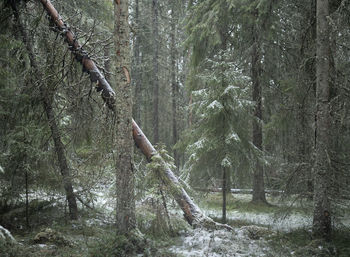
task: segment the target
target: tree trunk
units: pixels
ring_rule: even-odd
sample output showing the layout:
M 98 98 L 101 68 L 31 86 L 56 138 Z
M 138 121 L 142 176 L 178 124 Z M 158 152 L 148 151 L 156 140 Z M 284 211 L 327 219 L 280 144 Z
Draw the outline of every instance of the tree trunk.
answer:
M 53 98 L 49 92 L 48 88 L 43 85 L 39 85 L 40 92 L 41 96 L 41 100 L 46 114 L 54 142 L 55 147 L 55 151 L 58 159 L 60 171 L 63 178 L 63 185 L 65 190 L 69 208 L 70 218 L 75 221 L 78 217 L 78 210 L 76 201 L 71 180 L 70 172 L 64 151 L 64 146 L 61 140 L 59 129 L 56 122 L 55 117 L 54 111 L 52 107 L 52 102 Z M 27 35 L 25 28 L 22 23 L 18 14 L 17 10 L 15 10 L 15 16 L 17 20 L 19 28 L 29 56 L 30 63 L 33 68 L 35 72 L 39 77 L 43 77 L 40 71 L 33 52 L 33 47 Z
M 192 200 L 188 195 L 181 185 L 177 178 L 171 170 L 168 165 L 157 152 L 153 146 L 149 141 L 142 131 L 138 126 L 134 120 L 133 122 L 133 137 L 136 145 L 146 157 L 149 162 L 156 161 L 159 165 L 158 172 L 158 176 L 163 183 L 166 187 L 167 191 L 171 194 L 182 210 L 184 214 L 184 217 L 189 224 L 193 226 L 201 225 L 219 227 L 223 227 L 227 229 L 232 229 L 231 227 L 226 225 L 218 224 L 203 214 L 199 208 Z
M 159 68 L 158 64 L 159 54 L 159 45 L 158 24 L 158 0 L 152 0 L 153 25 L 154 52 L 153 59 L 153 74 L 154 78 L 153 83 L 153 98 L 154 96 L 153 105 L 153 122 L 154 140 L 154 144 L 157 144 L 159 141 L 159 73 Z
M 223 168 L 223 172 L 222 185 L 222 197 L 223 201 L 222 206 L 222 223 L 226 223 L 226 206 L 227 186 L 227 169 L 225 168 Z
M 176 41 L 175 43 L 176 35 L 176 23 L 175 8 L 173 3 L 171 11 L 172 12 L 171 23 L 171 73 L 171 77 L 172 99 L 172 124 L 173 140 L 173 144 L 174 146 L 177 142 L 178 138 L 177 125 L 177 107 L 178 87 L 176 81 Z M 179 169 L 179 159 L 178 154 L 176 149 L 174 149 L 173 153 L 176 167 Z
M 135 86 L 135 102 L 141 103 L 142 95 L 141 74 L 141 70 L 140 49 L 140 43 L 139 28 L 140 24 L 139 17 L 139 0 L 135 0 L 135 20 L 137 29 L 135 37 L 134 48 L 134 65 L 135 69 L 133 73 L 133 79 Z M 134 104 L 134 115 L 135 119 L 138 124 L 141 124 L 141 112 L 140 105 L 139 105 Z
M 129 25 L 128 22 L 128 0 L 122 0 L 118 1 L 114 1 L 115 27 L 116 68 L 116 88 L 120 93 L 116 95 L 116 156 L 116 180 L 117 192 L 116 221 L 118 233 L 123 234 L 127 234 L 136 227 L 134 186 L 133 155 L 132 124 L 132 91 L 129 71 L 130 67 Z
M 257 24 L 253 24 L 253 35 L 252 58 L 251 69 L 252 77 L 253 91 L 252 98 L 255 103 L 254 111 L 253 130 L 253 144 L 259 151 L 263 151 L 262 144 L 262 90 L 260 78 L 261 74 L 261 63 L 260 42 L 258 32 Z M 253 195 L 252 202 L 262 202 L 266 203 L 266 200 L 264 186 L 264 172 L 263 167 L 260 160 L 257 157 L 253 177 Z M 257 16 L 257 14 L 254 15 Z
M 97 92 L 101 92 L 101 96 L 109 108 L 112 109 L 116 106 L 114 104 L 115 98 L 115 94 L 111 87 L 105 78 L 96 65 L 93 60 L 91 60 L 87 52 L 82 48 L 74 34 L 63 20 L 55 8 L 52 4 L 50 0 L 40 0 L 42 4 L 47 12 L 52 23 L 55 24 L 59 32 L 68 44 L 70 49 L 74 55 L 76 60 L 83 65 L 83 71 L 87 72 L 90 76 L 91 82 L 95 83 L 96 88 Z
M 330 131 L 329 84 L 330 76 L 329 71 L 330 65 L 329 54 L 330 44 L 329 37 L 330 35 L 327 17 L 329 16 L 329 4 L 328 0 L 317 0 L 317 11 L 316 15 L 317 21 L 317 46 L 316 71 L 317 81 L 316 95 L 317 121 L 316 125 L 317 129 L 316 136 L 316 147 L 315 151 L 316 158 L 314 166 L 314 204 L 313 227 L 313 232 L 316 237 L 320 237 L 329 240 L 331 237 L 331 219 L 332 215 L 330 202 L 329 198 L 330 176 L 331 169 L 330 165 L 329 146 L 330 141 L 329 136 Z
M 52 98 L 48 97 L 48 93 L 41 89 L 41 93 L 43 104 L 49 124 L 54 142 L 56 152 L 59 164 L 61 174 L 63 178 L 63 185 L 66 192 L 66 196 L 68 203 L 70 219 L 75 220 L 78 218 L 78 212 L 76 200 L 74 193 L 72 184 L 71 179 L 70 172 L 67 161 L 64 151 L 64 146 L 62 142 L 61 137 L 58 126 L 55 119 L 55 114 L 52 105 Z
M 135 144 L 140 149 L 147 159 L 149 161 L 151 161 L 153 156 L 157 155 L 161 160 L 162 167 L 159 171 L 159 177 L 167 187 L 166 188 L 178 204 L 184 213 L 184 215 L 189 224 L 194 225 L 202 225 L 219 227 L 223 227 L 227 229 L 232 229 L 230 226 L 218 224 L 204 215 L 198 207 L 188 195 L 181 185 L 178 180 L 165 162 L 157 153 L 153 146 L 138 126 L 134 120 L 132 120 L 132 131 Z M 103 88 L 102 98 L 107 102 L 107 106 L 113 111 L 116 112 L 115 103 L 115 93 L 107 81 L 103 78 L 99 77 L 100 80 L 106 82 L 106 84 Z M 61 22 L 57 22 L 58 13 L 49 0 L 40 0 L 51 18 L 55 23 L 59 30 L 63 29 Z M 81 62 L 87 72 L 92 76 L 92 71 L 96 71 L 101 74 L 92 60 L 87 55 L 86 58 L 89 62 Z M 79 52 L 84 50 L 81 48 L 75 49 L 76 46 L 79 45 L 73 33 L 69 34 L 73 36 L 73 41 L 77 43 L 72 46 L 67 38 L 67 40 L 71 50 Z M 75 54 L 75 58 L 79 61 L 79 55 Z M 67 24 L 63 27 L 67 29 Z M 67 33 L 62 35 L 66 37 Z M 90 62 L 90 66 L 86 64 Z
M 29 217 L 29 195 L 28 178 L 28 171 L 29 170 L 25 169 L 25 183 L 26 199 L 26 209 L 25 213 L 26 217 L 26 226 L 28 230 L 30 228 Z

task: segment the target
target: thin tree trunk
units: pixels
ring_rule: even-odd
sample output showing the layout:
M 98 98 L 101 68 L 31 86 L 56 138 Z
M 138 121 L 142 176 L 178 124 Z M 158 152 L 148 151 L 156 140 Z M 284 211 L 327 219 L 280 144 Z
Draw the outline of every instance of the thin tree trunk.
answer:
M 331 169 L 330 164 L 329 147 L 330 141 L 329 137 L 330 133 L 330 125 L 329 90 L 330 86 L 329 84 L 330 76 L 329 72 L 330 66 L 329 54 L 330 44 L 329 37 L 330 35 L 327 17 L 329 16 L 329 4 L 328 0 L 317 0 L 317 11 L 316 15 L 317 21 L 317 51 L 316 65 L 317 87 L 316 94 L 317 116 L 317 121 L 316 125 L 317 129 L 316 140 L 316 158 L 314 166 L 314 204 L 313 227 L 313 232 L 316 237 L 321 237 L 327 240 L 331 239 L 331 216 L 333 215 L 331 211 L 331 206 L 329 198 L 330 176 Z
M 153 73 L 154 77 L 153 82 L 153 121 L 154 144 L 157 144 L 159 141 L 159 67 L 158 63 L 159 55 L 159 44 L 158 21 L 158 0 L 152 0 L 153 25 L 154 54 L 153 57 Z
M 253 130 L 253 143 L 255 147 L 261 151 L 263 150 L 262 145 L 262 90 L 260 78 L 261 74 L 261 68 L 260 43 L 257 26 L 255 23 L 253 26 L 253 37 L 252 56 L 251 71 L 252 75 L 253 93 L 252 98 L 255 103 L 254 111 Z M 253 195 L 252 202 L 266 202 L 265 192 L 264 187 L 264 172 L 263 167 L 260 160 L 257 157 L 253 177 Z
M 227 169 L 225 168 L 223 168 L 222 189 L 222 197 L 223 201 L 222 206 L 222 223 L 226 223 L 226 207 L 227 199 L 226 201 L 227 191 Z
M 26 216 L 26 224 L 27 230 L 30 226 L 29 221 L 29 197 L 28 180 L 28 171 L 26 168 L 25 173 L 25 182 L 26 198 L 26 212 L 25 210 Z
M 52 105 L 52 97 L 48 97 L 48 93 L 44 91 L 46 89 L 41 89 L 41 93 L 43 104 L 48 120 L 54 142 L 56 152 L 59 164 L 61 174 L 63 178 L 63 185 L 65 190 L 68 203 L 70 219 L 75 220 L 78 218 L 78 210 L 75 195 L 73 189 L 70 172 L 64 150 L 64 146 L 62 142 L 61 137 L 58 126 L 56 122 L 55 115 Z
M 111 79 L 111 62 L 110 57 L 111 59 L 110 49 L 107 45 L 104 50 L 104 57 L 105 59 L 104 64 L 105 76 L 107 81 L 110 81 Z
M 173 144 L 174 146 L 177 142 L 178 138 L 177 125 L 177 107 L 178 87 L 176 81 L 176 41 L 175 43 L 176 35 L 176 23 L 175 8 L 173 3 L 171 13 L 172 11 L 171 24 L 171 77 L 172 99 L 172 124 L 173 140 Z M 179 158 L 176 149 L 173 150 L 174 156 L 175 164 L 178 170 L 179 166 Z
M 134 52 L 135 71 L 133 74 L 133 79 L 135 83 L 135 101 L 139 103 L 141 103 L 142 96 L 141 71 L 140 49 L 140 41 L 139 28 L 140 24 L 139 17 L 139 0 L 135 0 L 135 18 L 137 30 L 135 37 Z M 134 115 L 136 122 L 141 125 L 141 110 L 140 105 L 134 105 Z
M 177 178 L 162 158 L 157 153 L 153 146 L 138 126 L 134 120 L 132 120 L 132 129 L 134 141 L 136 145 L 142 152 L 144 154 L 148 161 L 152 161 L 152 156 L 157 155 L 158 159 L 160 158 L 161 166 L 159 173 L 159 179 L 161 179 L 166 187 L 167 191 L 171 194 L 182 210 L 187 221 L 191 225 L 223 227 L 227 229 L 232 229 L 230 226 L 218 224 L 203 214 L 199 208 L 194 203 L 183 188 Z M 106 80 L 107 85 L 103 89 L 102 98 L 108 103 L 107 105 L 112 111 L 116 112 L 115 103 L 115 93 Z M 49 0 L 40 0 L 51 18 L 52 18 L 59 30 L 63 29 L 61 22 L 56 22 L 58 14 Z M 93 76 L 91 71 L 96 71 L 101 74 L 92 60 L 86 56 L 87 59 L 93 64 L 87 65 L 88 62 L 82 62 L 86 72 L 91 76 Z M 74 42 L 77 42 L 75 45 L 71 45 L 69 40 L 67 39 L 68 43 L 73 51 L 83 51 L 82 48 L 75 49 L 76 46 L 79 45 L 75 37 L 72 32 Z M 79 56 L 75 55 L 76 58 L 79 62 Z M 63 28 L 68 28 L 65 24 Z M 69 33 L 67 33 L 62 36 L 65 36 Z M 104 79 L 99 78 L 103 81 Z M 50 8 L 47 7 L 48 4 Z
M 133 151 L 132 128 L 132 90 L 129 71 L 130 67 L 129 25 L 128 22 L 128 0 L 122 0 L 118 1 L 114 1 L 115 29 L 116 66 L 116 88 L 120 93 L 116 95 L 116 178 L 117 205 L 116 208 L 116 221 L 118 233 L 123 234 L 127 234 L 136 227 L 135 206 L 135 200 L 134 185 L 135 187 L 133 164 Z
M 65 190 L 68 203 L 69 207 L 70 218 L 74 220 L 78 218 L 78 210 L 74 193 L 69 170 L 66 158 L 64 151 L 64 148 L 56 121 L 54 111 L 52 107 L 52 97 L 48 91 L 47 87 L 44 87 L 44 85 L 39 85 L 40 92 L 41 96 L 41 100 L 46 114 L 54 142 L 55 147 L 55 151 L 57 155 L 58 160 L 61 174 L 63 178 L 63 185 Z M 33 47 L 30 42 L 28 37 L 24 26 L 21 21 L 17 10 L 15 10 L 15 16 L 17 20 L 20 31 L 28 53 L 30 62 L 36 74 L 40 77 L 43 77 L 40 71 L 33 52 Z

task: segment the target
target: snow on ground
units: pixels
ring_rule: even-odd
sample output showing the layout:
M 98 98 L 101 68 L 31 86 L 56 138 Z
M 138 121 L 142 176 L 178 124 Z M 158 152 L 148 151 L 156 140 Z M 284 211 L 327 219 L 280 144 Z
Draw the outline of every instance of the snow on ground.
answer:
M 288 215 L 286 218 L 281 218 L 277 217 L 274 213 L 261 213 L 241 212 L 237 210 L 227 211 L 227 219 L 235 221 L 244 221 L 248 223 L 265 226 L 272 230 L 284 232 L 288 232 L 296 229 L 303 228 L 311 227 L 312 223 L 312 217 L 306 216 L 302 214 L 296 214 L 296 213 Z M 210 210 L 206 209 L 208 210 L 203 210 L 207 216 L 221 218 L 221 211 L 215 210 Z
M 239 257 L 248 256 L 270 256 L 271 250 L 268 246 L 267 242 L 263 239 L 253 240 L 248 237 L 244 229 L 234 229 L 233 231 L 221 230 L 208 231 L 203 229 L 198 228 L 185 232 L 181 237 L 181 241 L 169 249 L 173 253 L 180 256 L 192 257 L 203 256 L 211 257 L 230 256 L 235 256 Z

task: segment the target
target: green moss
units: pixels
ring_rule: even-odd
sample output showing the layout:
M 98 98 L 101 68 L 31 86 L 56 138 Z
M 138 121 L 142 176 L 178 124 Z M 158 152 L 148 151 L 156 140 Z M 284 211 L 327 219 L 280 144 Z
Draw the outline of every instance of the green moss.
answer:
M 244 201 L 240 199 L 235 198 L 232 194 L 227 194 L 227 211 L 234 210 L 238 210 L 242 212 L 266 213 L 274 213 L 280 209 L 280 207 L 272 205 L 269 205 L 257 203 L 253 203 L 249 201 Z M 222 194 L 220 193 L 211 193 L 206 195 L 205 199 L 202 200 L 201 205 L 207 208 L 221 210 L 222 208 Z
M 299 229 L 288 233 L 279 233 L 274 236 L 269 242 L 271 246 L 275 252 L 279 252 L 281 256 L 311 257 L 312 256 L 324 257 L 329 256 L 336 256 L 345 257 L 350 256 L 350 229 L 335 230 L 333 233 L 333 238 L 331 242 L 326 242 L 322 240 L 313 239 L 311 231 Z

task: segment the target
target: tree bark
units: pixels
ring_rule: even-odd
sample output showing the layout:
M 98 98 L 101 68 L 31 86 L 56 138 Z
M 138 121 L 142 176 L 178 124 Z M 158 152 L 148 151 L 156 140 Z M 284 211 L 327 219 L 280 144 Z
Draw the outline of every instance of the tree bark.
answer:
M 115 29 L 116 67 L 116 88 L 120 93 L 116 95 L 116 144 L 116 183 L 117 189 L 116 221 L 118 233 L 122 234 L 126 234 L 130 232 L 136 227 L 134 186 L 135 186 L 133 166 L 133 151 L 132 128 L 132 91 L 129 72 L 130 68 L 129 23 L 128 22 L 128 0 L 114 1 Z
M 329 240 L 331 237 L 331 218 L 332 216 L 330 200 L 329 201 L 330 173 L 331 169 L 330 164 L 329 147 L 330 141 L 329 137 L 330 131 L 330 120 L 329 85 L 330 76 L 329 72 L 330 66 L 329 54 L 330 44 L 329 36 L 330 36 L 327 17 L 329 16 L 329 4 L 328 0 L 317 0 L 317 11 L 316 15 L 317 23 L 317 43 L 316 74 L 317 78 L 316 99 L 317 116 L 316 131 L 316 147 L 315 151 L 316 158 L 314 166 L 314 204 L 313 227 L 313 232 L 316 237 L 320 237 Z
M 225 168 L 223 168 L 222 189 L 222 202 L 223 200 L 222 207 L 222 223 L 226 223 L 226 206 L 227 200 L 226 202 L 227 190 L 227 169 Z
M 232 227 L 226 225 L 218 224 L 203 214 L 197 205 L 192 200 L 185 191 L 176 177 L 169 167 L 160 156 L 139 127 L 133 119 L 132 122 L 132 128 L 133 138 L 136 145 L 146 157 L 149 162 L 152 161 L 152 157 L 157 155 L 161 160 L 162 167 L 159 171 L 159 176 L 166 186 L 167 191 L 171 194 L 182 210 L 187 221 L 190 225 L 223 227 L 230 230 Z M 102 97 L 108 103 L 107 105 L 112 111 L 116 112 L 115 101 L 115 93 L 106 80 L 107 85 L 102 89 L 105 91 Z M 54 21 L 58 14 L 52 5 L 49 0 L 40 0 L 51 17 Z M 96 67 L 97 71 L 101 74 L 98 70 L 96 65 L 91 65 L 85 67 L 88 72 L 90 67 Z M 46 3 L 50 3 L 50 9 L 46 8 Z M 55 22 L 56 25 L 59 29 L 60 23 Z M 87 57 L 89 61 L 93 62 L 88 56 Z M 109 97 L 105 98 L 104 94 Z M 90 76 L 91 79 L 91 72 L 89 72 Z M 78 59 L 77 55 L 74 56 Z M 71 46 L 70 49 L 74 49 Z M 70 47 L 69 41 L 68 43 Z
M 259 151 L 263 151 L 262 142 L 262 88 L 260 79 L 261 75 L 261 59 L 259 34 L 257 24 L 253 24 L 252 34 L 253 36 L 253 42 L 251 58 L 252 58 L 251 65 L 251 69 L 253 89 L 252 98 L 255 103 L 254 111 L 253 130 L 253 144 Z M 266 203 L 266 199 L 264 187 L 264 172 L 263 167 L 260 160 L 257 157 L 253 177 L 253 195 L 252 202 L 262 202 Z M 257 12 L 255 16 L 257 23 Z
M 158 21 L 158 0 L 152 0 L 153 25 L 154 54 L 153 57 L 153 73 L 154 77 L 153 84 L 153 118 L 154 144 L 157 144 L 159 141 L 159 73 L 159 67 L 158 63 L 159 55 L 159 44 Z
M 216 226 L 224 227 L 227 229 L 231 229 L 231 227 L 225 225 L 221 225 L 216 223 L 209 218 L 205 216 L 196 204 L 192 200 L 188 195 L 181 185 L 177 178 L 171 170 L 168 165 L 159 155 L 153 146 L 138 126 L 134 120 L 133 122 L 133 137 L 136 145 L 146 157 L 149 162 L 156 160 L 161 166 L 158 171 L 158 175 L 159 177 L 166 187 L 167 191 L 171 194 L 182 210 L 184 214 L 184 217 L 189 224 L 193 226 L 202 225 Z
M 90 76 L 91 82 L 95 83 L 97 92 L 101 92 L 101 96 L 109 108 L 111 109 L 115 107 L 114 103 L 115 99 L 114 92 L 107 81 L 94 62 L 90 58 L 87 52 L 82 48 L 74 34 L 63 20 L 57 11 L 52 4 L 50 0 L 40 0 L 48 14 L 49 19 L 53 22 L 60 33 L 64 38 L 68 44 L 70 49 L 74 55 L 76 60 L 83 65 L 83 71 L 87 72 Z
M 78 210 L 76 201 L 71 180 L 70 172 L 64 150 L 64 146 L 62 142 L 61 137 L 58 126 L 56 122 L 55 115 L 52 105 L 52 98 L 48 98 L 48 94 L 42 88 L 41 93 L 43 104 L 49 124 L 54 142 L 56 152 L 59 164 L 61 174 L 63 178 L 63 185 L 66 192 L 66 196 L 68 203 L 70 219 L 75 220 L 78 218 Z
M 64 150 L 64 146 L 62 142 L 58 126 L 55 119 L 55 114 L 52 106 L 52 102 L 53 98 L 48 89 L 48 88 L 43 85 L 39 85 L 40 94 L 42 103 L 46 114 L 54 142 L 55 147 L 55 151 L 57 155 L 60 171 L 63 178 L 63 185 L 65 190 L 69 208 L 70 219 L 75 220 L 78 218 L 78 210 L 71 179 L 70 172 Z M 24 26 L 21 21 L 17 10 L 15 10 L 15 16 L 18 23 L 19 29 L 29 56 L 30 63 L 33 68 L 35 72 L 39 77 L 43 77 L 40 71 L 35 57 L 33 51 L 33 47 L 29 39 Z
M 172 101 L 172 121 L 173 143 L 174 146 L 177 142 L 178 138 L 177 125 L 177 104 L 178 88 L 176 80 L 176 26 L 176 22 L 175 9 L 174 4 L 172 4 L 171 15 L 172 13 L 171 20 L 171 54 L 171 79 Z M 175 164 L 178 170 L 179 168 L 179 159 L 178 154 L 176 149 L 173 150 Z
M 139 28 L 140 24 L 139 15 L 139 0 L 135 0 L 135 20 L 137 29 L 135 37 L 134 48 L 134 65 L 135 69 L 133 73 L 133 79 L 135 86 L 135 102 L 141 102 L 142 96 L 141 72 L 140 48 L 140 42 Z M 141 112 L 140 105 L 139 105 L 134 104 L 134 115 L 135 119 L 138 124 L 141 124 Z

